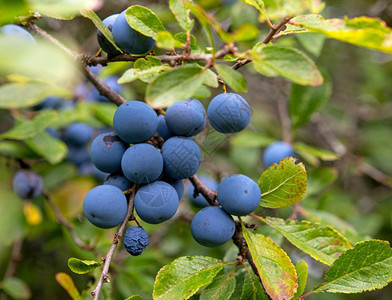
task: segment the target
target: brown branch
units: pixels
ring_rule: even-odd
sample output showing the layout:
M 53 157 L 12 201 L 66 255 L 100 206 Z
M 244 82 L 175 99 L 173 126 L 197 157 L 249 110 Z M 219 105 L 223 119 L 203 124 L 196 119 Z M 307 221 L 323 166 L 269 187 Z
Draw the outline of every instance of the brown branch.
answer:
M 194 186 L 196 194 L 201 193 L 209 203 L 210 205 L 215 206 L 219 206 L 219 202 L 217 200 L 216 192 L 215 192 L 208 188 L 206 184 L 196 175 L 191 176 L 189 179 Z
M 119 227 L 113 238 L 113 242 L 106 255 L 102 260 L 104 261 L 104 264 L 102 272 L 96 287 L 91 293 L 93 297 L 93 300 L 98 300 L 102 286 L 104 282 L 110 282 L 108 271 L 115 251 L 117 246 L 120 241 L 128 222 L 132 219 L 133 215 L 134 203 L 134 199 L 136 191 L 138 187 L 136 183 L 130 192 L 127 213 L 125 218 Z

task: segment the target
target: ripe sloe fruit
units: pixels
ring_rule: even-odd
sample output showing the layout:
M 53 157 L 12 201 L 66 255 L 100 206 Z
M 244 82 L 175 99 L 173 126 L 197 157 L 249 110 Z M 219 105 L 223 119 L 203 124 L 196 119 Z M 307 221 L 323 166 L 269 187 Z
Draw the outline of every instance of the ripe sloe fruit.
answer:
M 70 145 L 77 147 L 83 146 L 85 145 L 91 140 L 93 132 L 92 127 L 84 123 L 81 123 L 77 122 L 79 123 L 74 123 L 65 129 L 64 134 L 64 141 Z
M 143 184 L 147 183 L 151 183 L 158 179 L 161 174 L 163 170 L 163 159 L 161 154 L 159 150 L 150 144 L 143 143 L 141 144 L 136 144 L 127 149 L 122 157 L 121 163 L 121 167 L 123 172 L 127 179 L 131 181 L 131 182 Z
M 295 158 L 295 153 L 293 147 L 289 144 L 285 142 L 281 141 L 280 141 L 273 143 L 266 148 L 263 154 L 263 163 L 265 168 L 268 168 L 275 163 L 279 164 L 279 162 L 283 159 L 287 157 L 294 156 Z
M 248 214 L 254 211 L 258 207 L 261 197 L 261 193 L 260 189 L 255 181 L 244 175 L 240 174 L 236 174 L 224 178 L 218 186 L 217 191 L 217 197 L 219 202 L 224 210 L 233 215 L 239 216 L 243 216 Z
M 112 228 L 120 224 L 125 218 L 127 211 L 127 201 L 125 196 L 119 188 L 111 185 L 99 185 L 88 192 L 84 199 L 83 208 L 84 213 L 88 220 L 94 225 L 101 228 Z
M 149 243 L 149 239 L 147 234 L 145 230 L 142 228 L 136 226 L 132 226 L 127 229 L 124 236 L 124 245 L 126 249 L 131 255 L 136 256 L 140 255 L 142 253 Z
M 133 185 L 133 183 L 128 180 L 124 175 L 120 173 L 115 173 L 117 174 L 110 174 L 105 180 L 103 184 L 106 185 L 112 185 L 117 187 L 121 190 L 124 191 L 129 190 Z
M 205 207 L 209 205 L 208 201 L 205 198 L 200 192 L 196 198 L 193 197 L 194 191 L 194 187 L 193 185 L 189 183 L 187 189 L 187 196 L 191 203 L 198 207 Z M 200 175 L 200 179 L 207 185 L 207 187 L 214 191 L 216 191 L 218 186 L 218 182 L 213 178 L 209 176 L 204 175 Z
M 19 170 L 15 175 L 13 179 L 13 189 L 16 194 L 21 198 L 26 199 L 30 199 L 38 197 L 42 193 L 43 189 L 43 181 L 40 175 L 32 171 L 28 170 Z
M 161 137 L 165 140 L 169 139 L 173 135 L 172 133 L 167 126 L 166 120 L 164 115 L 159 115 L 158 118 L 158 123 L 156 131 L 160 136 Z
M 179 202 L 178 195 L 175 189 L 169 184 L 165 182 L 161 181 L 156 181 L 156 182 L 146 185 L 140 188 L 137 192 L 135 196 L 135 204 L 134 202 L 135 209 L 140 218 L 144 221 L 151 224 L 157 224 L 165 221 L 171 218 L 176 212 L 178 208 Z
M 153 136 L 156 131 L 157 126 L 158 122 L 158 116 L 152 108 L 146 104 L 140 101 L 128 101 L 119 106 L 116 111 L 113 118 L 113 125 L 118 136 L 124 141 L 128 143 L 134 143 L 143 142 L 149 139 Z
M 165 116 L 167 125 L 169 129 L 174 135 L 183 136 L 194 136 L 202 131 L 206 124 L 206 112 L 202 104 L 196 99 L 190 98 L 190 99 L 177 102 L 168 108 Z
M 116 134 L 110 132 L 101 134 L 94 139 L 91 145 L 90 149 L 91 159 L 95 166 L 100 170 L 104 172 L 111 173 L 115 173 L 121 171 L 121 163 L 122 157 L 124 153 L 127 149 L 128 145 L 121 140 Z
M 165 142 L 162 147 L 162 154 L 164 162 L 164 169 L 166 174 L 171 177 L 175 179 L 183 179 L 188 178 L 195 174 L 198 170 L 201 162 L 201 152 L 198 146 L 194 141 L 189 138 L 181 137 L 172 137 Z
M 109 54 L 114 55 L 118 55 L 122 52 L 120 52 L 110 43 L 99 29 L 97 31 L 97 39 L 99 44 L 103 51 L 104 51 Z M 119 14 L 114 14 L 110 16 L 109 16 L 102 21 L 107 28 L 108 28 L 111 33 L 112 31 L 113 24 Z
M 81 166 L 90 162 L 90 154 L 87 148 L 85 147 L 77 147 L 70 145 L 68 148 L 67 160 L 76 165 L 77 166 Z
M 191 232 L 194 239 L 200 244 L 207 247 L 216 247 L 221 245 L 225 243 L 233 237 L 235 230 L 235 223 L 230 215 L 225 212 L 224 210 L 219 207 L 215 206 L 210 206 L 204 208 L 197 213 L 194 217 L 191 223 Z
M 223 133 L 233 133 L 238 132 L 244 129 L 249 124 L 251 116 L 251 112 L 250 107 L 246 100 L 241 96 L 237 94 L 233 93 L 224 93 L 220 94 L 213 98 L 208 107 L 208 111 L 207 113 L 209 121 L 212 127 L 217 131 Z
M 112 32 L 115 42 L 122 50 L 132 54 L 144 54 L 148 52 L 153 48 L 155 44 L 155 40 L 142 34 L 130 27 L 126 19 L 125 14 L 126 11 L 123 11 L 116 19 L 112 27 Z

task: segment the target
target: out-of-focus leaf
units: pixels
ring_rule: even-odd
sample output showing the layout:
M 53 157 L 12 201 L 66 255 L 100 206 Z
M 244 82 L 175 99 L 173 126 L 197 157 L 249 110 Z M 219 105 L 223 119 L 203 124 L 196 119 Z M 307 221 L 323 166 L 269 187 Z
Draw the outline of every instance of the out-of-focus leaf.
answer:
M 292 298 L 297 290 L 298 285 L 297 280 L 297 275 L 294 266 L 285 251 L 281 249 L 278 245 L 269 238 L 259 234 L 254 234 L 248 231 L 242 223 L 243 234 L 254 262 L 261 278 L 266 293 L 273 299 L 288 299 Z
M 192 98 L 201 99 L 206 98 L 211 96 L 211 93 L 209 89 L 205 85 L 201 85 L 198 89 L 192 96 Z
M 260 206 L 274 208 L 290 206 L 301 200 L 305 194 L 307 182 L 307 174 L 303 163 L 296 164 L 296 159 L 290 157 L 282 160 L 279 164 L 280 165 L 274 164 L 261 174 L 258 182 L 261 192 L 261 197 Z
M 305 34 L 298 34 L 296 37 L 300 43 L 305 49 L 307 51 L 316 57 L 319 57 L 322 51 L 326 38 L 326 36 L 320 33 L 309 33 Z
M 346 293 L 360 293 L 365 291 L 369 291 L 382 288 L 392 281 L 392 250 L 387 241 L 370 240 L 368 241 L 360 242 L 355 245 L 353 249 L 348 250 L 339 257 L 325 275 L 326 282 L 313 290 L 315 292 Z
M 81 300 L 82 298 L 79 293 L 72 279 L 68 274 L 62 272 L 58 272 L 55 277 L 57 282 L 65 289 L 70 297 L 74 300 Z
M 295 300 L 299 298 L 303 293 L 305 290 L 307 281 L 308 269 L 308 264 L 304 261 L 299 261 L 295 266 L 298 278 L 298 288 L 296 293 L 294 297 Z
M 79 14 L 80 10 L 91 9 L 98 9 L 100 5 L 100 0 L 28 0 L 32 10 L 37 11 L 41 14 L 54 18 L 61 19 L 72 19 Z
M 256 39 L 259 35 L 260 33 L 258 28 L 254 25 L 250 23 L 245 23 L 240 27 L 233 32 L 233 37 L 235 41 L 242 42 L 252 41 Z
M 189 14 L 190 16 L 190 10 L 184 4 L 185 1 L 187 1 L 192 2 L 188 0 L 171 0 L 170 0 L 169 5 L 170 5 L 170 9 L 174 15 L 182 29 L 186 31 L 186 32 L 190 32 L 192 29 L 194 24 L 194 20 L 191 20 Z
M 70 258 L 68 261 L 68 265 L 72 272 L 79 274 L 84 274 L 90 272 L 99 267 L 102 265 L 102 262 L 93 261 L 89 260 L 82 260 L 75 258 Z
M 318 166 L 320 163 L 320 159 L 324 161 L 334 161 L 339 159 L 340 157 L 338 154 L 322 149 L 304 144 L 300 142 L 295 142 L 293 145 L 295 152 L 297 153 L 307 161 L 313 165 Z
M 219 271 L 223 268 L 224 264 L 219 260 L 211 257 L 203 256 L 188 256 L 178 258 L 168 265 L 164 266 L 158 273 L 154 284 L 153 299 L 159 300 L 170 299 L 186 299 L 196 293 L 199 288 L 212 282 L 213 279 Z
M 306 194 L 307 197 L 319 192 L 328 185 L 332 183 L 336 180 L 338 176 L 338 172 L 336 168 L 328 167 L 318 167 L 320 168 L 315 168 L 308 172 L 308 178 Z
M 294 48 L 275 45 L 266 45 L 262 43 L 258 43 L 253 48 L 251 54 L 256 71 L 268 77 L 275 77 L 279 75 L 301 85 L 306 85 L 317 86 L 323 84 L 323 77 L 312 60 L 302 52 Z
M 40 157 L 20 143 L 15 141 L 1 141 L 0 144 L 0 154 L 4 156 L 13 157 L 21 159 L 36 158 Z
M 218 73 L 225 82 L 227 84 L 236 92 L 240 93 L 244 93 L 247 92 L 247 84 L 246 80 L 242 74 L 228 66 L 227 65 L 215 64 L 215 67 Z
M 175 40 L 176 38 L 180 43 L 185 44 L 187 41 L 187 34 L 183 32 L 181 32 L 174 35 Z M 190 38 L 190 46 L 191 50 L 200 50 L 198 45 L 197 44 L 196 38 L 191 33 Z
M 108 126 L 112 126 L 113 122 L 113 117 L 115 112 L 117 108 L 115 104 L 109 103 L 94 103 L 93 107 L 92 105 L 92 110 L 96 117 L 98 119 Z
M 13 298 L 18 299 L 28 299 L 31 297 L 31 293 L 30 289 L 26 283 L 22 280 L 19 278 L 14 277 L 10 277 L 3 280 L 2 284 L 2 288 L 6 294 L 7 294 Z
M 29 6 L 28 1 L 24 0 L 15 0 L 11 1 L 5 0 L 0 0 L 0 5 L 2 9 L 0 16 L 0 26 L 2 25 L 9 24 L 13 23 L 15 19 L 15 16 L 21 16 L 28 15 L 29 13 Z
M 234 271 L 229 273 L 224 273 L 220 275 L 215 277 L 211 284 L 204 288 L 204 289 L 200 296 L 200 300 L 226 300 L 230 298 L 234 291 L 236 284 L 236 279 L 234 275 Z
M 182 48 L 183 46 L 182 42 L 181 44 L 177 39 L 176 40 L 170 32 L 166 31 L 160 31 L 158 33 L 156 41 L 159 48 L 162 48 L 170 50 L 176 48 Z
M 133 295 L 129 297 L 124 300 L 142 300 L 142 297 L 139 295 Z
M 255 132 L 249 131 L 243 131 L 235 135 L 230 139 L 230 143 L 233 145 L 240 145 L 246 147 L 259 148 L 267 146 L 272 143 L 276 141 L 276 140 L 268 136 L 260 134 Z
M 45 132 L 41 132 L 25 140 L 27 146 L 33 151 L 46 159 L 49 163 L 54 164 L 58 163 L 64 159 L 67 153 L 67 148 L 66 144 L 62 141 L 58 139 L 54 138 Z
M 130 6 L 126 11 L 125 15 L 128 23 L 132 28 L 144 35 L 151 37 L 156 40 L 159 32 L 166 30 L 158 16 L 148 8 L 139 5 Z
M 33 203 L 29 201 L 25 201 L 23 205 L 23 211 L 26 219 L 29 225 L 34 226 L 39 225 L 42 221 L 43 217 L 40 208 Z

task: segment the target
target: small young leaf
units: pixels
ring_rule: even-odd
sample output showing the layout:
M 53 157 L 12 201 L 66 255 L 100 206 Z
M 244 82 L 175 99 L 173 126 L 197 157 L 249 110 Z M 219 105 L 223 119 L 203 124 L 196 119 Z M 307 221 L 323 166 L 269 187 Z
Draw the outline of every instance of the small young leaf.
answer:
M 192 29 L 194 24 L 194 20 L 191 20 L 189 14 L 190 16 L 190 10 L 184 5 L 184 1 L 190 1 L 188 0 L 170 0 L 169 5 L 170 5 L 170 9 L 174 15 L 182 29 L 186 31 L 186 32 L 190 32 Z
M 266 295 L 258 277 L 253 272 L 246 270 L 249 272 L 246 272 L 241 296 L 240 300 L 267 300 L 269 299 L 267 295 Z
M 55 123 L 58 119 L 58 113 L 54 111 L 50 110 L 46 110 L 37 115 L 33 120 L 25 120 L 21 121 L 8 131 L 0 135 L 0 138 L 6 139 L 4 138 L 19 140 L 23 140 L 27 138 L 32 137 L 37 134 L 42 132 L 48 127 Z
M 297 142 L 293 144 L 296 153 L 297 153 L 308 162 L 317 167 L 320 163 L 320 159 L 324 161 L 334 161 L 339 159 L 341 157 L 338 154 L 322 149 L 307 145 L 300 142 Z
M 337 231 L 330 227 L 322 227 L 317 224 L 312 224 L 307 221 L 300 221 L 292 220 L 284 221 L 283 219 L 266 217 L 265 222 L 278 231 L 295 246 L 311 256 L 315 259 L 327 265 L 332 265 L 333 263 L 342 253 L 351 248 L 351 244 Z
M 122 53 L 123 52 L 115 43 L 113 36 L 111 32 L 108 28 L 101 20 L 96 14 L 94 11 L 90 10 L 82 10 L 81 12 L 82 16 L 83 16 L 89 19 L 93 22 L 97 29 L 99 29 L 101 32 L 105 37 L 113 46 L 118 51 Z
M 245 3 L 255 7 L 260 12 L 261 16 L 265 17 L 265 5 L 263 0 L 241 0 Z
M 163 72 L 156 77 L 147 87 L 146 99 L 152 107 L 166 107 L 177 101 L 186 99 L 192 96 L 202 84 L 205 79 L 203 68 L 196 64 L 187 64 L 187 65 Z
M 241 93 L 246 93 L 247 91 L 247 84 L 246 80 L 242 74 L 237 71 L 226 65 L 223 65 L 215 64 L 215 67 L 218 73 L 225 82 L 227 84 L 236 92 Z
M 248 231 L 242 223 L 243 234 L 254 262 L 261 278 L 266 293 L 273 299 L 288 299 L 292 298 L 297 290 L 298 283 L 295 268 L 287 254 L 274 242 L 271 239 L 260 234 L 254 234 Z
M 129 297 L 124 300 L 142 300 L 142 297 L 139 295 L 133 295 Z
M 64 159 L 67 153 L 67 148 L 66 144 L 62 141 L 58 139 L 54 138 L 45 132 L 42 132 L 37 134 L 32 137 L 25 140 L 27 146 L 33 151 L 37 154 L 45 158 L 49 163 L 54 164 L 58 163 Z
M 297 291 L 294 296 L 294 300 L 296 300 L 302 295 L 305 290 L 307 281 L 308 271 L 308 264 L 304 261 L 299 261 L 295 266 L 298 278 L 298 287 Z
M 360 242 L 355 245 L 353 249 L 348 250 L 340 256 L 326 274 L 325 278 L 327 282 L 312 290 L 317 293 L 321 292 L 340 293 L 360 293 L 382 288 L 392 281 L 392 250 L 387 241 L 373 240 Z
M 63 272 L 58 272 L 55 277 L 57 282 L 66 290 L 70 297 L 74 300 L 81 300 L 82 298 L 79 293 L 71 277 L 67 274 Z
M 10 277 L 3 280 L 2 284 L 2 288 L 4 292 L 13 298 L 18 299 L 29 299 L 31 296 L 31 292 L 29 288 L 25 282 L 18 278 L 14 277 Z
M 93 261 L 89 260 L 82 260 L 75 258 L 70 258 L 68 261 L 68 265 L 72 272 L 79 274 L 84 274 L 92 271 L 102 265 L 102 262 Z
M 229 299 L 234 291 L 236 284 L 236 280 L 234 275 L 234 271 L 229 273 L 225 273 L 215 277 L 211 284 L 206 287 L 201 294 L 199 300 L 225 300 Z
M 162 31 L 166 31 L 166 30 L 161 21 L 156 14 L 149 9 L 145 7 L 139 5 L 130 6 L 126 11 L 125 15 L 128 23 L 132 28 L 144 35 L 151 37 L 156 40 L 159 32 Z
M 183 32 L 181 32 L 176 34 L 175 33 L 174 38 L 177 40 L 181 43 L 184 44 L 187 42 L 187 34 Z M 190 36 L 190 46 L 191 50 L 200 50 L 199 45 L 198 47 L 197 42 L 195 36 L 191 35 Z
M 263 75 L 271 77 L 282 76 L 298 84 L 316 86 L 323 83 L 323 77 L 312 60 L 302 52 L 294 48 L 274 45 L 265 45 L 262 43 L 258 43 L 253 47 L 251 55 L 253 60 L 256 71 Z
M 183 46 L 182 42 L 181 44 L 177 39 L 176 40 L 170 32 L 166 31 L 159 31 L 157 37 L 156 42 L 158 47 L 161 48 L 171 50 L 175 48 L 182 48 Z
M 305 194 L 307 182 L 307 174 L 303 163 L 296 164 L 296 159 L 291 157 L 280 160 L 279 165 L 274 164 L 262 173 L 258 181 L 258 184 L 262 193 L 261 198 L 260 206 L 274 208 L 290 206 L 301 200 Z
M 156 277 L 153 292 L 153 300 L 176 299 L 186 299 L 196 293 L 199 288 L 212 282 L 213 279 L 219 271 L 223 268 L 224 264 L 219 260 L 211 257 L 203 256 L 189 256 L 185 257 L 176 258 L 172 263 L 161 268 Z

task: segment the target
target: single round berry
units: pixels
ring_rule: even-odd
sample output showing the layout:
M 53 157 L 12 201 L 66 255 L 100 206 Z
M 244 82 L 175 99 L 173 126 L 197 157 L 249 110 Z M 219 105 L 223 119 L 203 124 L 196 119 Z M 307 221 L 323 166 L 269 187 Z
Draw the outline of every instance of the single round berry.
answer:
M 33 110 L 50 109 L 60 109 L 63 105 L 63 103 L 67 100 L 61 99 L 63 98 L 52 96 L 50 96 L 46 98 L 42 102 L 38 104 L 33 107 Z
M 131 255 L 136 256 L 140 255 L 142 253 L 149 243 L 149 239 L 147 234 L 145 230 L 142 228 L 135 226 L 131 227 L 129 227 L 126 231 L 124 237 L 124 245 L 126 249 Z
M 112 33 L 116 44 L 124 51 L 128 52 L 132 54 L 144 54 L 148 52 L 153 48 L 155 44 L 155 40 L 142 34 L 130 27 L 126 19 L 125 14 L 126 11 L 123 11 L 116 19 L 112 27 Z
M 233 215 L 239 216 L 243 216 L 248 214 L 254 211 L 258 206 L 260 202 L 261 197 L 261 193 L 260 189 L 255 181 L 244 175 L 240 174 L 236 174 L 224 178 L 218 186 L 217 191 L 217 198 L 223 209 L 229 213 Z
M 92 127 L 84 123 L 74 123 L 65 129 L 64 134 L 64 141 L 70 145 L 78 147 L 86 145 L 91 139 L 92 137 L 93 131 Z
M 160 136 L 161 137 L 165 140 L 169 139 L 173 135 L 172 133 L 167 126 L 166 120 L 164 115 L 159 115 L 158 118 L 158 123 L 156 131 Z
M 184 187 L 183 180 L 178 180 L 167 177 L 161 180 L 164 181 L 168 183 L 175 188 L 176 191 L 178 195 L 179 201 L 182 197 L 184 192 Z
M 275 163 L 278 164 L 283 159 L 287 157 L 295 157 L 295 153 L 293 147 L 289 144 L 285 142 L 281 141 L 280 141 L 273 143 L 266 148 L 263 154 L 263 163 L 265 168 L 268 168 Z
M 190 182 L 187 187 L 187 196 L 191 203 L 196 206 L 199 207 L 205 207 L 209 205 L 208 201 L 205 198 L 200 192 L 197 196 L 198 197 L 194 197 L 194 187 Z M 200 175 L 200 179 L 205 183 L 207 187 L 216 192 L 217 186 L 218 188 L 218 181 L 213 178 L 209 176 L 204 175 Z
M 148 223 L 153 224 L 157 224 L 165 221 L 169 219 L 176 213 L 179 204 L 179 200 L 178 195 L 175 189 L 169 184 L 165 182 L 161 181 L 156 181 L 156 182 L 146 185 L 140 188 L 137 192 L 135 198 L 134 206 L 137 213 L 142 220 Z
M 124 191 L 129 190 L 133 185 L 133 183 L 128 180 L 124 175 L 120 173 L 115 173 L 117 174 L 110 174 L 105 180 L 103 184 L 106 185 L 112 185 L 117 187 L 121 190 Z
M 156 131 L 157 126 L 158 122 L 158 117 L 154 110 L 149 106 L 143 102 L 139 101 L 128 101 L 119 106 L 116 111 L 113 118 L 113 125 L 118 136 L 123 140 L 128 143 L 136 143 L 143 142 L 149 139 L 153 136 Z
M 8 24 L 1 27 L 0 28 L 1 33 L 11 37 L 15 37 L 32 44 L 36 44 L 36 42 L 34 38 L 28 31 L 21 27 L 17 25 L 12 24 Z
M 219 207 L 215 206 L 210 206 L 204 208 L 197 213 L 194 217 L 191 223 L 191 232 L 194 239 L 200 244 L 207 247 L 216 247 L 221 245 L 225 243 L 233 237 L 235 230 L 235 223 L 230 215 L 225 212 L 224 210 Z
M 43 190 L 43 181 L 41 176 L 34 172 L 29 170 L 19 170 L 15 175 L 13 179 L 13 189 L 16 194 L 20 197 L 24 199 L 31 199 L 40 196 Z
M 158 179 L 161 174 L 163 170 L 163 159 L 161 154 L 159 150 L 152 145 L 143 143 L 144 144 L 136 144 L 127 149 L 124 154 L 121 161 L 121 165 L 123 173 L 131 182 L 142 184 L 151 183 Z
M 79 167 L 85 164 L 87 164 L 91 162 L 90 158 L 90 154 L 87 148 L 85 147 L 77 147 L 70 145 L 68 147 L 67 160 Z
M 120 224 L 125 218 L 127 211 L 127 201 L 123 192 L 117 187 L 110 185 L 99 185 L 88 192 L 84 199 L 83 208 L 84 213 L 88 220 L 94 225 L 101 228 L 112 228 Z
M 94 139 L 91 145 L 90 149 L 91 159 L 95 166 L 100 170 L 104 172 L 111 173 L 121 172 L 121 163 L 122 157 L 124 153 L 127 149 L 128 145 L 121 140 L 116 134 L 110 132 L 101 134 Z
M 164 169 L 166 174 L 171 177 L 175 179 L 185 179 L 190 177 L 198 171 L 202 158 L 200 149 L 196 143 L 189 138 L 181 137 L 172 137 L 165 142 L 162 147 L 162 154 L 164 162 Z
M 100 30 L 98 28 L 97 33 L 97 39 L 99 44 L 103 51 L 104 51 L 109 54 L 114 55 L 118 55 L 122 53 L 116 49 L 106 38 Z M 112 32 L 112 29 L 114 21 L 115 21 L 119 14 L 113 14 L 102 21 L 106 27 L 110 30 L 108 31 Z
M 206 124 L 206 112 L 202 104 L 196 99 L 190 98 L 190 99 L 182 101 L 177 102 L 168 108 L 165 116 L 167 125 L 169 129 L 174 135 L 183 136 L 194 136 L 202 131 Z
M 233 133 L 238 132 L 244 129 L 249 124 L 251 116 L 251 112 L 250 107 L 246 100 L 241 96 L 237 94 L 233 93 L 224 93 L 220 94 L 213 98 L 208 107 L 208 111 L 207 113 L 209 121 L 212 127 L 217 131 L 223 133 Z

